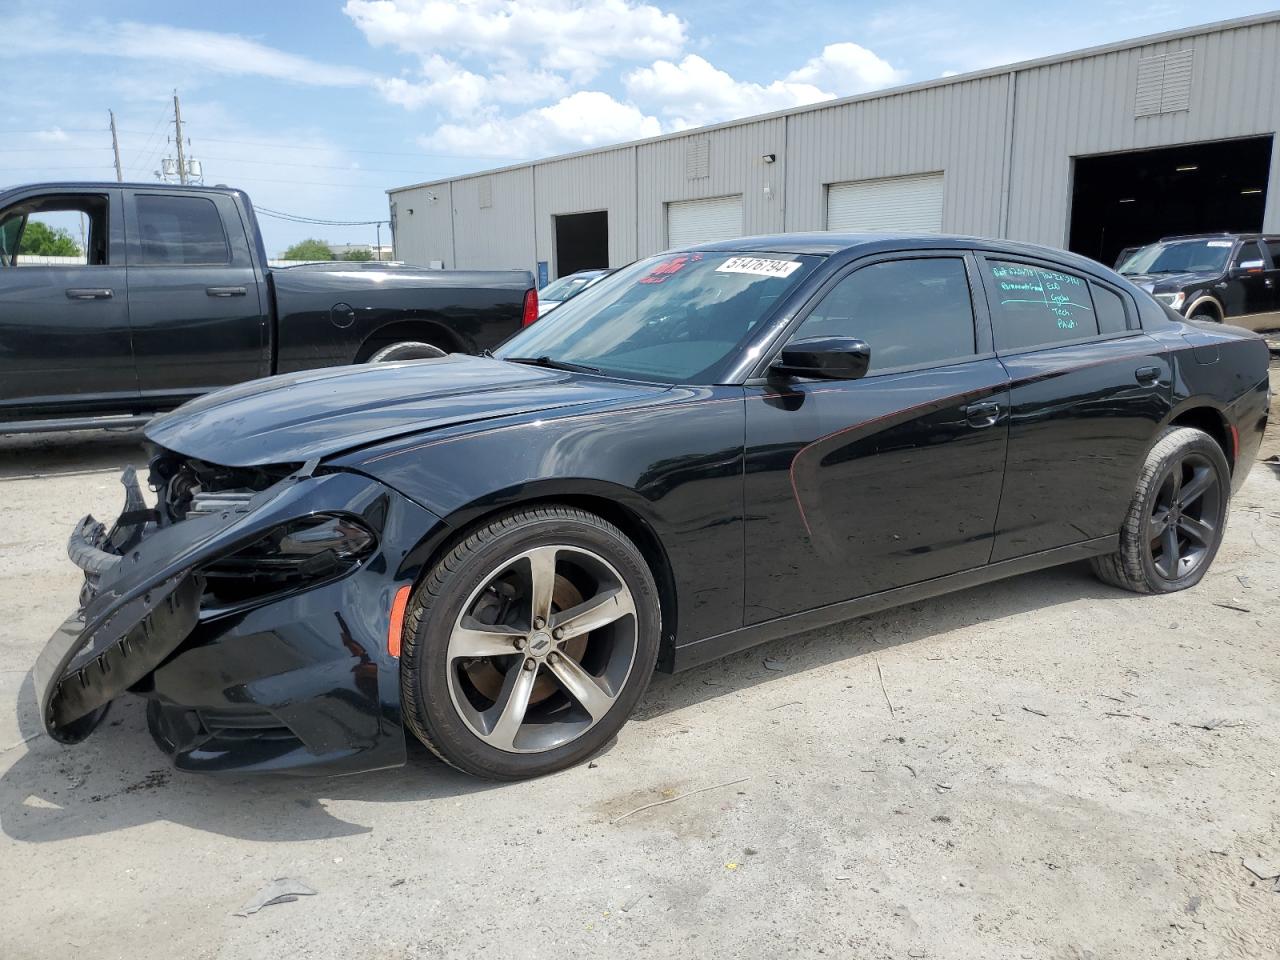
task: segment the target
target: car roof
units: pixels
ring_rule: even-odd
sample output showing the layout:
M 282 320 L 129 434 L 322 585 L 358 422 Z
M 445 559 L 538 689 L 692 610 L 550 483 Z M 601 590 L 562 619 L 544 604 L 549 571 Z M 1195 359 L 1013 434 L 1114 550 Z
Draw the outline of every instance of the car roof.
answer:
M 1259 239 L 1264 235 L 1254 232 L 1237 233 L 1227 231 L 1211 232 L 1162 236 L 1158 242 L 1165 242 L 1191 240 L 1234 239 L 1249 240 Z
M 686 248 L 691 251 L 714 252 L 777 253 L 796 255 L 833 256 L 837 255 L 862 256 L 888 251 L 945 249 L 971 249 L 1011 255 L 1043 258 L 1095 271 L 1102 266 L 1095 261 L 1065 250 L 1025 242 L 960 235 L 938 234 L 810 232 L 754 236 L 694 245 Z
M 36 182 L 16 184 L 0 189 L 0 195 L 37 189 L 43 192 L 55 193 L 60 192 L 80 192 L 122 188 L 133 189 L 145 189 L 149 191 L 201 191 L 223 193 L 245 193 L 241 189 L 222 184 L 216 185 L 190 184 L 186 185 L 151 181 L 124 182 L 108 181 L 40 181 Z

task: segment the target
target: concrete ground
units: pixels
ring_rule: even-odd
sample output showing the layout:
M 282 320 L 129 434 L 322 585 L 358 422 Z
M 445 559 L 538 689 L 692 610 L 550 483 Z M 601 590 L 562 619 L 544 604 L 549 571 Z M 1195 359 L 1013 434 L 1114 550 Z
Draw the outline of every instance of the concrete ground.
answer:
M 657 676 L 636 717 L 597 762 L 534 782 L 497 786 L 462 777 L 417 748 L 404 769 L 340 780 L 206 779 L 171 773 L 149 740 L 139 704 L 126 697 L 98 735 L 67 749 L 38 735 L 29 668 L 45 639 L 74 604 L 79 577 L 62 552 L 69 526 L 87 510 L 113 517 L 120 503 L 119 467 L 140 460 L 136 434 L 82 436 L 0 439 L 0 935 L 0 958 L 193 958 L 623 957 L 1084 958 L 1268 958 L 1280 950 L 1280 893 L 1245 869 L 1244 860 L 1280 867 L 1280 463 L 1257 464 L 1235 503 L 1225 545 L 1201 586 L 1170 597 L 1138 597 L 1100 585 L 1082 565 L 1035 573 L 774 643 L 677 677 Z M 279 876 L 301 879 L 317 893 L 244 918 L 232 914 L 260 888 Z M 1280 454 L 1274 426 L 1263 457 Z

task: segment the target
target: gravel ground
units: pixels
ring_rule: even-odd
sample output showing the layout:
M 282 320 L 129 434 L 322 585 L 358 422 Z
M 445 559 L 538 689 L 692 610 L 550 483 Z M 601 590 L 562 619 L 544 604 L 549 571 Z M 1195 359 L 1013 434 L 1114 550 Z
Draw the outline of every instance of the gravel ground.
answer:
M 637 716 L 596 763 L 533 782 L 495 787 L 453 773 L 416 748 L 406 768 L 348 779 L 205 779 L 171 773 L 149 740 L 139 703 L 127 698 L 93 739 L 67 750 L 38 735 L 29 668 L 44 640 L 73 605 L 79 578 L 62 551 L 71 524 L 87 510 L 113 517 L 120 503 L 119 466 L 140 460 L 136 434 L 0 439 L 0 804 L 0 957 L 189 958 L 632 957 L 1091 958 L 1275 957 L 1280 939 L 1280 893 L 1242 866 L 1256 857 L 1280 871 L 1280 464 L 1257 464 L 1233 507 L 1233 520 L 1214 568 L 1199 588 L 1170 597 L 1141 598 L 1102 586 L 1080 565 L 1019 577 L 771 644 L 677 677 L 657 676 Z M 318 893 L 241 918 L 232 913 L 274 877 L 300 878 Z M 1274 427 L 1262 457 L 1280 455 Z

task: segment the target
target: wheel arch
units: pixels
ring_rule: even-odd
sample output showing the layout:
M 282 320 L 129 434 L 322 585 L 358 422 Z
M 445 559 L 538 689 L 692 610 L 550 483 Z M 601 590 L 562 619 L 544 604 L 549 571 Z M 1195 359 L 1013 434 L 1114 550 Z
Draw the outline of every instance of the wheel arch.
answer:
M 415 314 L 389 320 L 368 333 L 357 347 L 352 363 L 363 363 L 381 348 L 400 341 L 418 341 L 428 343 L 448 352 L 473 352 L 457 333 L 448 326 L 441 317 L 430 314 Z
M 1233 430 L 1223 411 L 1217 407 L 1198 399 L 1190 401 L 1174 412 L 1164 426 L 1189 427 L 1198 429 L 1212 437 L 1222 450 L 1233 475 L 1236 467 L 1236 446 L 1233 436 Z
M 1185 309 L 1184 314 L 1187 318 L 1192 317 L 1200 308 L 1208 308 L 1209 312 L 1216 314 L 1217 322 L 1225 322 L 1225 309 L 1223 305 L 1217 298 L 1210 294 L 1202 294 L 1194 299 Z
M 582 480 L 572 481 L 558 480 L 532 483 L 498 492 L 454 510 L 444 519 L 450 532 L 436 543 L 421 568 L 420 578 L 428 576 L 438 561 L 475 528 L 488 523 L 496 516 L 516 510 L 553 504 L 574 507 L 597 515 L 615 526 L 632 541 L 646 561 L 657 585 L 662 622 L 657 669 L 669 672 L 672 664 L 678 620 L 678 591 L 670 558 L 652 517 L 636 493 L 619 485 L 602 481 Z

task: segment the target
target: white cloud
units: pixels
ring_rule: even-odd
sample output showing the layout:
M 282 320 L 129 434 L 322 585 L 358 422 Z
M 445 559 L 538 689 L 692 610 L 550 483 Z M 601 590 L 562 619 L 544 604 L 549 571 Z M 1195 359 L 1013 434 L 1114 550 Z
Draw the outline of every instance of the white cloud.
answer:
M 757 114 L 832 98 L 833 94 L 810 83 L 776 80 L 766 85 L 736 80 L 698 55 L 689 55 L 678 63 L 663 60 L 631 72 L 625 78 L 625 87 L 630 98 L 638 102 L 655 105 L 675 130 Z
M 70 140 L 69 135 L 59 127 L 56 126 L 48 130 L 37 131 L 33 136 L 36 140 L 46 143 L 55 143 L 66 142 Z
M 485 76 L 473 72 L 436 54 L 424 59 L 416 78 L 379 78 L 373 83 L 386 99 L 412 110 L 430 105 L 458 116 L 470 115 L 488 103 L 529 103 L 561 96 L 567 92 L 567 86 L 562 77 L 540 71 L 518 78 L 502 73 Z
M 698 55 L 688 55 L 678 63 L 660 60 L 648 67 L 634 70 L 625 77 L 626 91 L 633 101 L 654 105 L 676 130 L 788 108 L 879 88 L 904 79 L 906 74 L 858 44 L 845 42 L 828 45 L 819 55 L 781 79 L 765 84 L 737 80 Z
M 820 55 L 809 60 L 805 65 L 789 74 L 786 79 L 789 83 L 803 83 L 814 84 L 832 92 L 838 97 L 849 96 L 903 82 L 908 72 L 896 68 L 870 50 L 853 42 L 841 42 L 825 46 Z
M 347 0 L 344 11 L 373 45 L 389 45 L 424 58 L 447 51 L 466 56 L 537 62 L 545 69 L 570 75 L 584 83 L 612 60 L 637 60 L 676 55 L 686 42 L 686 27 L 679 17 L 652 5 L 623 0 L 356 0 Z
M 423 150 L 480 156 L 485 155 L 498 159 L 525 159 L 653 136 L 662 132 L 659 120 L 642 112 L 633 105 L 619 102 L 607 94 L 596 91 L 579 91 L 551 105 L 506 118 L 494 116 L 476 123 L 442 125 L 432 135 L 420 137 L 418 141 Z

